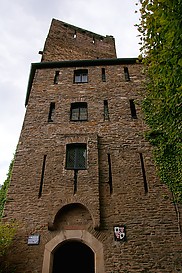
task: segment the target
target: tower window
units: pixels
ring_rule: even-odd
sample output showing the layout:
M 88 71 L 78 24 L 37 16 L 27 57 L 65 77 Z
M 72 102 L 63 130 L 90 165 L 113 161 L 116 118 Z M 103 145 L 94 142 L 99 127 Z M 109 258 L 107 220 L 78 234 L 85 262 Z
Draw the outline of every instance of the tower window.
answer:
M 44 155 L 42 169 L 41 179 L 40 184 L 38 197 L 40 198 L 42 194 L 43 185 L 44 179 L 45 167 L 46 163 L 46 159 L 47 155 Z
M 70 120 L 73 121 L 87 121 L 88 117 L 87 104 L 86 102 L 77 102 L 75 103 L 71 103 L 71 109 Z
M 124 68 L 125 81 L 130 81 L 130 79 L 128 67 L 124 67 Z
M 87 148 L 85 143 L 73 143 L 71 144 L 67 144 L 66 147 L 66 169 L 82 170 L 86 169 L 87 165 L 87 152 L 86 148 Z
M 54 115 L 55 111 L 55 102 L 51 102 L 50 105 L 49 113 L 48 118 L 48 122 L 53 122 Z
M 131 116 L 133 119 L 137 119 L 136 109 L 135 106 L 134 99 L 131 99 L 129 100 L 130 104 Z
M 112 174 L 111 159 L 111 155 L 110 154 L 106 154 L 108 155 L 108 160 L 109 174 L 109 181 L 108 181 L 110 189 L 110 193 L 111 195 L 113 191 L 112 180 Z
M 105 68 L 102 68 L 102 81 L 105 82 L 106 80 Z
M 74 73 L 74 83 L 87 83 L 88 81 L 88 70 L 86 69 L 78 69 L 80 70 L 75 70 Z
M 104 120 L 109 120 L 109 115 L 108 102 L 107 100 L 104 100 Z
M 59 73 L 61 72 L 57 71 L 56 70 L 54 80 L 54 84 L 58 84 L 59 80 Z
M 143 156 L 141 152 L 139 155 L 140 155 L 140 159 L 142 171 L 144 185 L 145 193 L 148 193 L 148 185 L 146 177 L 145 169 Z
M 77 37 L 77 33 L 75 29 L 75 32 L 73 36 L 74 39 L 78 38 Z

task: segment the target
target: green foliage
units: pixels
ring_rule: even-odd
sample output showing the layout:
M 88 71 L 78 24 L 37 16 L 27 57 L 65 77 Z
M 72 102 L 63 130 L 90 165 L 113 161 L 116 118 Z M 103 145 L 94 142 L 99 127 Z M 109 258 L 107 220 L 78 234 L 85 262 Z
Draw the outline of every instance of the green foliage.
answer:
M 147 78 L 146 83 L 146 95 L 143 101 L 143 109 L 146 123 L 149 125 L 149 130 L 146 134 L 146 137 L 155 148 L 154 154 L 156 163 L 158 167 L 159 173 L 161 180 L 167 184 L 173 193 L 176 202 L 182 202 L 182 146 L 181 142 L 182 136 L 182 54 L 182 0 L 140 0 L 141 8 L 141 20 L 138 29 L 141 34 L 141 50 L 144 60 Z
M 10 164 L 9 169 L 6 180 L 5 180 L 3 185 L 2 186 L 0 190 L 0 218 L 2 218 L 4 207 L 6 200 L 7 193 L 11 177 L 13 167 L 14 159 L 13 159 Z
M 10 182 L 12 171 L 14 160 L 15 159 L 13 159 L 10 164 L 9 169 L 6 180 L 4 182 L 0 190 L 0 273 L 11 273 L 15 272 L 13 267 L 4 259 L 4 256 L 8 250 L 11 245 L 16 232 L 18 227 L 17 223 L 13 222 L 9 223 L 6 223 L 2 222 L 2 219 L 4 207 L 6 200 L 7 193 Z
M 4 223 L 0 222 L 0 257 L 4 255 L 8 249 L 11 244 L 17 229 L 17 224 L 15 223 Z

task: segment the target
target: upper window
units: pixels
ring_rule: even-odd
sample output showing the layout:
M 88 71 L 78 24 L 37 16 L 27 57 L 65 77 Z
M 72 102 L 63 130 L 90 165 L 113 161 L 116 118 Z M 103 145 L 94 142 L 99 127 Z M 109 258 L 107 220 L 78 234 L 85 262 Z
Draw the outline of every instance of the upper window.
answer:
M 55 72 L 54 80 L 54 84 L 58 84 L 59 80 L 59 76 L 60 72 L 58 71 Z
M 102 68 L 102 81 L 105 82 L 106 81 L 106 77 L 105 68 Z
M 108 101 L 106 100 L 104 100 L 104 120 L 109 120 L 109 114 Z
M 50 105 L 48 118 L 48 122 L 53 122 L 54 117 L 55 113 L 55 102 L 51 102 Z
M 137 115 L 135 105 L 134 99 L 131 99 L 129 100 L 130 104 L 131 116 L 133 119 L 137 119 Z
M 128 67 L 124 67 L 124 68 L 125 81 L 130 81 L 130 77 Z
M 74 103 L 71 103 L 71 107 L 70 120 L 73 121 L 86 121 L 88 119 L 87 108 L 87 103 L 85 102 L 78 102 Z
M 74 73 L 74 83 L 87 83 L 88 81 L 88 69 L 78 69 L 80 70 L 75 70 Z
M 67 144 L 66 147 L 66 169 L 82 170 L 87 168 L 87 155 L 86 144 L 84 143 L 73 143 L 71 144 Z

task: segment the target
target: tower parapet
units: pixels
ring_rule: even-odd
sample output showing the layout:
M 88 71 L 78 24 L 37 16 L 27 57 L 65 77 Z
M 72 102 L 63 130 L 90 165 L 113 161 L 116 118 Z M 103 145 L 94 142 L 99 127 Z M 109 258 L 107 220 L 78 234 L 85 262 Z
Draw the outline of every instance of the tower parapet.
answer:
M 108 36 L 103 36 L 81 28 L 68 24 L 64 22 L 53 19 L 50 28 L 45 44 L 44 49 L 42 53 L 42 61 L 52 61 L 90 59 L 116 58 L 115 40 L 112 36 L 106 35 Z

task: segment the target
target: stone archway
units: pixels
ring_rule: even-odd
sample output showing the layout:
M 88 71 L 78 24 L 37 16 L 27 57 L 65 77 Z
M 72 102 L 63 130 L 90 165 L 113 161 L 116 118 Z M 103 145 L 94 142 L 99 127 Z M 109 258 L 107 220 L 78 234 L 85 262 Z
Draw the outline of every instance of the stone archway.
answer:
M 52 273 L 64 272 L 65 273 L 71 273 L 76 272 L 83 273 L 87 272 L 88 273 L 95 273 L 95 260 L 94 253 L 90 247 L 89 247 L 85 244 L 79 241 L 75 240 L 67 240 L 67 241 L 63 243 L 58 247 L 56 249 L 53 254 L 54 258 L 53 259 L 53 268 Z
M 102 243 L 97 240 L 94 236 L 87 231 L 85 230 L 65 230 L 63 231 L 62 231 L 49 242 L 45 245 L 44 257 L 43 264 L 42 273 L 52 273 L 53 269 L 53 263 L 54 253 L 58 247 L 59 248 L 62 244 L 64 244 L 67 242 L 75 241 L 80 242 L 86 245 L 93 251 L 95 260 L 94 262 L 95 266 L 95 272 L 93 273 L 104 273 L 104 264 L 103 247 Z

